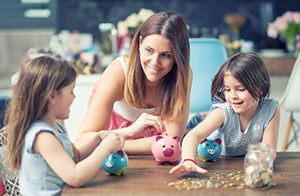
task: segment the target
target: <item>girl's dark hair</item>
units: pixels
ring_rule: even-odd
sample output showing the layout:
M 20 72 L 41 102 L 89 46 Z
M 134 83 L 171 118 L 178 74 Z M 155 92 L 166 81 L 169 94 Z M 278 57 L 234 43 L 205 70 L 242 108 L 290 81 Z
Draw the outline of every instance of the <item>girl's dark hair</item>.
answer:
M 213 79 L 211 88 L 212 98 L 213 101 L 218 101 L 225 102 L 224 89 L 223 81 L 225 72 L 228 71 L 242 84 L 244 85 L 247 90 L 255 99 L 259 100 L 264 97 L 268 97 L 270 89 L 270 80 L 268 71 L 262 59 L 254 52 L 241 52 L 234 55 L 227 59 L 216 74 Z

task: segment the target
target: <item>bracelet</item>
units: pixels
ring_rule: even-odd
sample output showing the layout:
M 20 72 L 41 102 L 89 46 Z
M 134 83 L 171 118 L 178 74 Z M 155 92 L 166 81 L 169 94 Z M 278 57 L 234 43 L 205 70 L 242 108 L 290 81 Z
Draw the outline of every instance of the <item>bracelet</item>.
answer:
M 182 163 L 188 161 L 190 161 L 194 163 L 195 164 L 197 164 L 195 160 L 191 159 L 185 159 L 180 162 Z

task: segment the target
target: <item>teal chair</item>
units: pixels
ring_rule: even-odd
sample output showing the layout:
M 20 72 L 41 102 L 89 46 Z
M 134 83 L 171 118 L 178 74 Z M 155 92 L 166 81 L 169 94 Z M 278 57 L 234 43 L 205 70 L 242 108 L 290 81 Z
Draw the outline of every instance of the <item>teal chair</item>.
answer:
M 211 87 L 212 79 L 220 67 L 227 58 L 226 49 L 224 45 L 219 39 L 215 38 L 189 38 L 190 46 L 190 64 L 193 71 L 193 78 L 190 97 L 190 113 L 198 113 L 209 110 L 212 103 L 211 94 Z

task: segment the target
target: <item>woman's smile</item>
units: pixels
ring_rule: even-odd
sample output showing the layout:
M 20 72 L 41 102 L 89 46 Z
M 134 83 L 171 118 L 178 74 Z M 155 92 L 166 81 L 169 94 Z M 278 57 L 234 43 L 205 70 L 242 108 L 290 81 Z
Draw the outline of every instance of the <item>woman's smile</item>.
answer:
M 147 65 L 147 67 L 150 72 L 155 74 L 156 73 L 157 73 L 162 70 L 162 68 L 158 68 L 150 65 Z

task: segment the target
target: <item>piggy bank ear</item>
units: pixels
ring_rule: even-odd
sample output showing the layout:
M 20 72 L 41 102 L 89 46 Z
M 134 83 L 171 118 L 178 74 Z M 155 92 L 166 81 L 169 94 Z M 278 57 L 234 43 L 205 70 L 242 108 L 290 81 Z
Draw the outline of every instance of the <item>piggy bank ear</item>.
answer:
M 200 142 L 201 144 L 206 142 L 207 140 L 208 139 L 204 139 L 204 140 Z
M 155 139 L 157 140 L 155 141 L 158 141 L 164 137 L 161 135 L 157 135 Z
M 179 137 L 177 136 L 173 136 L 173 139 L 177 141 L 178 143 L 179 141 Z
M 221 139 L 217 138 L 216 140 L 215 138 L 216 144 L 217 142 L 220 146 L 222 142 Z
M 122 157 L 124 156 L 124 152 L 122 150 L 118 150 L 117 153 L 118 154 Z

